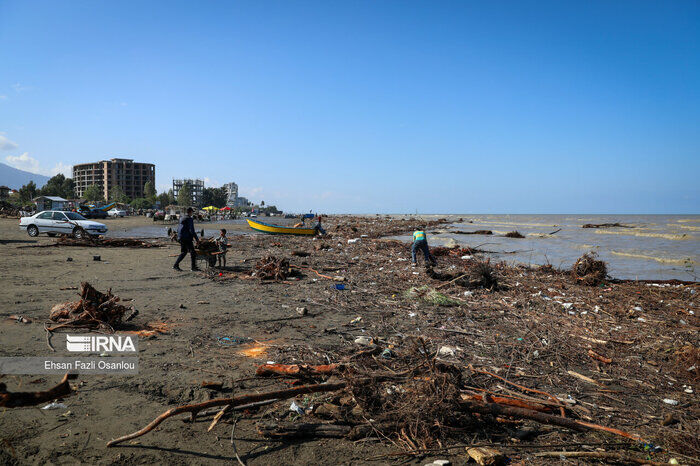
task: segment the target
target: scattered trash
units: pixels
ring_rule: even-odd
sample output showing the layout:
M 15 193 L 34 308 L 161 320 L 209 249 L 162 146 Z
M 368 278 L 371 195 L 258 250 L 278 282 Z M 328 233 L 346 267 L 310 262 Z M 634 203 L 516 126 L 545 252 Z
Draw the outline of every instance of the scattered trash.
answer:
M 296 310 L 297 314 L 301 316 L 304 316 L 308 314 L 308 309 L 305 307 L 297 307 Z
M 222 346 L 236 346 L 245 343 L 249 343 L 254 341 L 252 338 L 246 337 L 222 336 L 224 337 L 218 337 L 217 340 L 218 344 Z
M 362 317 L 360 315 L 349 322 L 350 324 L 354 324 L 359 323 L 362 321 Z
M 335 288 L 337 290 L 344 290 L 346 289 L 346 285 L 344 284 L 336 284 L 332 287 Z
M 439 348 L 438 353 L 440 356 L 447 357 L 454 357 L 456 354 L 455 348 L 447 346 L 443 346 Z
M 679 404 L 679 401 L 672 399 L 668 399 L 668 398 L 663 400 L 664 403 L 670 405 L 675 406 Z
M 365 346 L 369 346 L 372 345 L 372 339 L 368 337 L 364 336 L 359 336 L 353 341 L 357 344 Z
M 301 407 L 298 405 L 297 405 L 295 401 L 292 401 L 290 405 L 289 410 L 294 412 L 300 415 L 304 415 L 305 414 L 305 410 Z
M 97 255 L 93 256 L 93 261 L 101 261 L 101 257 L 102 256 Z
M 393 357 L 393 353 L 392 352 L 389 348 L 385 348 L 379 356 L 385 359 L 389 359 Z
M 41 408 L 42 410 L 59 409 L 65 409 L 68 407 L 64 404 L 59 402 L 54 401 L 46 405 Z

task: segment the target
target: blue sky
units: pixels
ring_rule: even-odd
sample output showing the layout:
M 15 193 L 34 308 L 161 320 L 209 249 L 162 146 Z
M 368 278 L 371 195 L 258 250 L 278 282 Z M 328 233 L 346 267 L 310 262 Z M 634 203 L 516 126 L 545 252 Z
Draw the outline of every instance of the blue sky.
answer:
M 78 163 L 122 156 L 156 164 L 158 190 L 166 189 L 174 177 L 205 177 L 208 186 L 237 181 L 243 194 L 290 211 L 430 213 L 700 213 L 700 2 L 588 1 L 584 2 L 538 1 L 253 1 L 247 2 L 65 1 L 1 0 L 0 5 L 0 162 L 50 175 Z

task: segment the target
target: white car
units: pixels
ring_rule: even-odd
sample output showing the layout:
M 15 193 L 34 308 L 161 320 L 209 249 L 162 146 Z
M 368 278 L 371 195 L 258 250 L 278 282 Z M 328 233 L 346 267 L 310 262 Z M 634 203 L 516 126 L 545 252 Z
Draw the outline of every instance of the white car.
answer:
M 107 212 L 107 214 L 111 217 L 125 217 L 126 215 L 126 211 L 117 209 L 112 209 Z
M 85 238 L 87 235 L 96 236 L 103 235 L 107 232 L 107 228 L 104 224 L 88 220 L 80 214 L 74 212 L 54 211 L 43 211 L 29 217 L 21 217 L 19 226 L 21 230 L 26 230 L 29 236 L 35 237 L 42 233 L 52 236 L 59 234 L 71 235 L 77 239 Z

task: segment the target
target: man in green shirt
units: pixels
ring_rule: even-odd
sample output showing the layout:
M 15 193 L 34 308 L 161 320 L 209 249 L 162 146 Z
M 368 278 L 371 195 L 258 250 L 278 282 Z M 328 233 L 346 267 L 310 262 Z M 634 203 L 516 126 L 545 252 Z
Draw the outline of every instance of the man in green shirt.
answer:
M 416 251 L 420 249 L 423 253 L 425 258 L 425 265 L 432 264 L 433 266 L 436 262 L 434 258 L 430 253 L 427 241 L 427 236 L 425 232 L 421 230 L 418 230 L 413 233 L 413 242 L 411 250 L 412 258 L 412 266 L 416 267 L 417 263 L 416 256 Z

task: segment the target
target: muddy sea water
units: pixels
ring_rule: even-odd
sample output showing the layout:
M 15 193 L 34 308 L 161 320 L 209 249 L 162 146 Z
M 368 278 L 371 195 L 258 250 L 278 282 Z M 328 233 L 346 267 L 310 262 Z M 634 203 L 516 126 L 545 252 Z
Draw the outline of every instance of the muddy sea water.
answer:
M 496 252 L 491 257 L 508 262 L 539 265 L 550 264 L 556 267 L 568 268 L 584 253 L 593 251 L 603 260 L 607 262 L 610 275 L 616 278 L 629 279 L 673 279 L 697 281 L 700 274 L 698 267 L 700 260 L 700 215 L 451 215 L 422 215 L 423 219 L 447 218 L 456 222 L 448 227 L 429 232 L 429 244 L 434 245 L 457 244 Z M 597 228 L 581 228 L 585 224 L 598 224 L 619 223 L 627 227 Z M 463 235 L 455 231 L 491 230 L 494 235 Z M 517 231 L 526 237 L 522 239 L 503 237 L 507 232 Z M 410 237 L 398 237 L 405 240 Z

